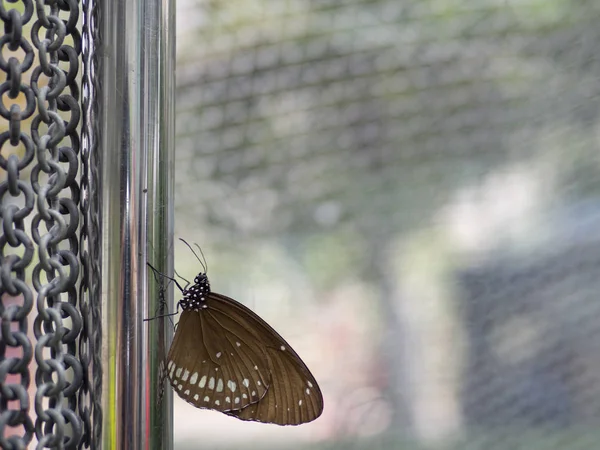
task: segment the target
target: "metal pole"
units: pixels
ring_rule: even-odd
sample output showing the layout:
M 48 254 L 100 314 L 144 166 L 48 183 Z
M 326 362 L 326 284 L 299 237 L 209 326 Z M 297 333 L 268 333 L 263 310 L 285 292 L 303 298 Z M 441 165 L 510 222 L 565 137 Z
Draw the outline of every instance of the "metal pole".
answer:
M 156 404 L 159 328 L 166 320 L 148 325 L 142 319 L 156 315 L 158 298 L 153 277 L 149 281 L 146 262 L 150 261 L 164 272 L 172 273 L 171 249 L 173 230 L 172 211 L 174 96 L 174 2 L 170 0 L 105 0 L 101 3 L 103 56 L 100 84 L 102 88 L 102 101 L 103 209 L 102 213 L 103 271 L 103 439 L 102 448 L 121 449 L 172 449 L 171 397 L 167 396 L 160 407 Z M 172 300 L 172 288 L 167 294 L 167 300 Z

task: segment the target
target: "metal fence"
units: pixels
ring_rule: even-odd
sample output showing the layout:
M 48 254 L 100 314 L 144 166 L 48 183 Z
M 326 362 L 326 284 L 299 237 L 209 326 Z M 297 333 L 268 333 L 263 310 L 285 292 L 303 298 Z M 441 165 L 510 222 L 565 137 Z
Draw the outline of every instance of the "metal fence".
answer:
M 176 210 L 178 234 L 200 241 L 226 287 L 267 314 L 281 309 L 281 327 L 302 343 L 325 395 L 325 414 L 301 434 L 308 447 L 378 448 L 535 449 L 591 449 L 597 441 L 599 378 L 598 242 L 600 181 L 598 131 L 600 116 L 599 2 L 480 0 L 349 0 L 283 1 L 276 0 L 182 1 L 179 27 Z M 176 435 L 182 448 L 191 448 L 200 433 L 205 441 L 234 448 L 236 432 L 261 449 L 272 443 L 228 422 L 228 441 L 206 417 L 176 403 Z M 312 320 L 323 326 L 299 326 Z

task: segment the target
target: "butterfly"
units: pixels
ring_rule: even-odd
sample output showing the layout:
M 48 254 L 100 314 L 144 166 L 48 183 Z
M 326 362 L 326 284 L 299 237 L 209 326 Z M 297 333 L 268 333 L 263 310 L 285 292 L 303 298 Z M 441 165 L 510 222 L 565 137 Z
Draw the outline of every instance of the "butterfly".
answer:
M 174 281 L 184 296 L 177 304 L 183 310 L 166 360 L 166 374 L 174 390 L 182 399 L 196 407 L 215 410 L 245 421 L 254 421 L 284 425 L 297 425 L 315 420 L 323 411 L 323 397 L 317 382 L 304 362 L 286 341 L 276 331 L 254 312 L 234 299 L 211 291 L 206 263 L 201 261 L 190 245 L 181 239 L 192 251 L 204 269 L 195 277 L 192 285 L 184 288 L 173 278 L 165 277 Z

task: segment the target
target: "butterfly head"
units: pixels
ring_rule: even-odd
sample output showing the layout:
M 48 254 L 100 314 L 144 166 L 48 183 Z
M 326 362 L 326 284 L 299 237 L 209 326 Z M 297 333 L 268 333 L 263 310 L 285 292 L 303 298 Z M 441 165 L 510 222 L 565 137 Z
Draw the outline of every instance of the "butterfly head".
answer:
M 199 311 L 206 308 L 206 299 L 210 291 L 210 284 L 206 273 L 200 272 L 194 279 L 194 284 L 183 291 L 183 299 L 179 302 L 183 310 L 194 310 Z

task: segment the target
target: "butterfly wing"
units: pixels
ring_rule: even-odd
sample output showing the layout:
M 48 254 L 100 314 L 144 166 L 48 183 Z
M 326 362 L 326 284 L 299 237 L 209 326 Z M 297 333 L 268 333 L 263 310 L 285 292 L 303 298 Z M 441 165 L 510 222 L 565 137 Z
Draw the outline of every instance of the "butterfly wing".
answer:
M 242 420 L 263 422 L 284 425 L 296 425 L 313 421 L 320 416 L 323 410 L 323 402 L 322 395 L 316 381 L 303 371 L 294 358 L 290 358 L 290 354 L 285 354 L 269 348 L 270 361 L 273 377 L 266 395 L 258 402 L 250 405 L 241 410 L 227 412 L 227 414 Z
M 207 408 L 225 412 L 243 408 L 259 400 L 266 394 L 269 380 L 268 358 L 265 353 L 264 347 L 258 344 L 255 337 L 245 329 L 225 320 L 220 321 L 211 315 L 208 308 L 200 311 L 190 310 L 183 311 L 167 359 L 167 372 L 171 384 L 180 397 L 198 408 Z
M 312 421 L 321 415 L 323 408 L 323 397 L 316 380 L 302 360 L 287 342 L 267 323 L 251 310 L 240 303 L 228 297 L 214 293 L 209 293 L 207 305 L 212 314 L 228 318 L 251 333 L 266 350 L 267 361 L 270 379 L 268 391 L 259 401 L 243 408 L 225 412 L 229 415 L 248 421 L 255 421 L 285 425 L 295 425 Z

